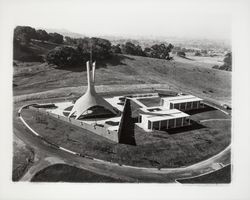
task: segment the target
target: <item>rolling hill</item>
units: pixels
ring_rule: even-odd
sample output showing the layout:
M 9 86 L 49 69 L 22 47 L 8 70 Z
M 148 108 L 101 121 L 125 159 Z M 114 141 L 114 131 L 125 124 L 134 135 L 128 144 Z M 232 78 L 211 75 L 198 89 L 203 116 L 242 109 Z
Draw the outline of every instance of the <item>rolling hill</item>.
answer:
M 204 66 L 201 61 L 189 60 L 182 58 L 177 58 L 173 61 L 151 58 L 117 54 L 110 59 L 102 62 L 97 62 L 96 79 L 96 86 L 109 85 L 112 87 L 116 85 L 120 85 L 130 87 L 129 85 L 142 85 L 147 84 L 153 87 L 156 85 L 161 84 L 169 86 L 183 92 L 190 92 L 203 97 L 214 99 L 220 102 L 229 103 L 231 102 L 231 73 L 229 72 L 212 69 L 213 64 L 204 62 Z M 20 61 L 19 57 L 21 57 L 25 52 L 16 49 L 19 56 L 14 57 L 13 92 L 15 96 L 24 94 L 28 94 L 57 89 L 61 88 L 76 87 L 87 85 L 87 79 L 85 67 L 80 67 L 59 69 L 55 66 L 40 62 L 32 62 Z M 36 55 L 43 55 L 56 45 L 37 42 L 33 41 L 30 50 Z

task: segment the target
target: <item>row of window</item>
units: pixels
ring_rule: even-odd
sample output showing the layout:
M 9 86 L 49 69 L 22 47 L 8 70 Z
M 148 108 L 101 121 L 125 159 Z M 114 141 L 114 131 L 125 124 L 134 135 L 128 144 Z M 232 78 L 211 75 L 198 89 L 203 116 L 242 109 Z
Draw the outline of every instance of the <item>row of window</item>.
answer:
M 184 117 L 185 118 L 178 118 L 167 120 L 160 121 L 154 122 L 148 121 L 148 129 L 161 130 L 173 128 L 180 127 L 184 125 L 190 124 L 189 123 L 189 119 Z
M 200 108 L 201 104 L 200 101 L 196 101 L 194 102 L 178 103 L 177 104 L 171 103 L 170 104 L 170 109 L 175 109 L 184 110 L 188 110 L 198 108 Z

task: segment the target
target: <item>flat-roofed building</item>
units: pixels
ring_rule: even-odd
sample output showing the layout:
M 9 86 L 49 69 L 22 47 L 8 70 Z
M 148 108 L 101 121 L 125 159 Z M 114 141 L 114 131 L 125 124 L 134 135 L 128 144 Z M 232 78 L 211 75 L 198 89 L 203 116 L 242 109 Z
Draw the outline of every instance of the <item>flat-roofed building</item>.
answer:
M 177 96 L 171 97 L 166 97 L 161 99 L 161 105 L 169 109 L 177 109 L 183 111 L 191 110 L 196 109 L 198 109 L 204 107 L 203 100 L 202 98 L 196 97 L 192 95 L 181 95 Z
M 163 130 L 185 126 L 190 125 L 189 115 L 176 109 L 167 109 L 163 107 L 148 107 L 146 108 L 141 108 L 142 113 L 140 115 L 139 123 L 137 123 L 138 126 L 142 128 L 146 131 L 159 130 Z

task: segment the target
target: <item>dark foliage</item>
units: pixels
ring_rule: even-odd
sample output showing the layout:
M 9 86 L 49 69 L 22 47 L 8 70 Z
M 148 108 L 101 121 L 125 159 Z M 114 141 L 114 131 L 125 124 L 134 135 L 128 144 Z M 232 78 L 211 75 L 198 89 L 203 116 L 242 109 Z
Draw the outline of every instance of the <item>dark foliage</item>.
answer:
M 37 37 L 36 30 L 34 28 L 27 26 L 17 26 L 14 30 L 14 39 L 18 41 L 20 41 L 20 43 L 25 44 L 29 44 L 30 40 L 32 39 L 36 39 Z
M 54 43 L 61 44 L 63 43 L 63 36 L 61 34 L 55 33 L 49 33 L 49 41 Z
M 59 46 L 61 47 L 57 47 L 49 52 L 46 57 L 46 61 L 50 64 L 52 64 L 56 65 L 60 67 L 66 67 L 75 66 L 79 64 L 82 64 L 84 60 L 84 57 L 81 51 L 77 48 L 75 48 L 67 46 Z
M 186 55 L 184 51 L 178 51 L 177 54 L 179 57 L 186 57 Z
M 232 71 L 232 53 L 230 52 L 226 54 L 225 57 L 223 61 L 224 61 L 224 64 L 220 66 L 216 65 L 212 67 L 215 69 L 216 69 L 228 71 Z
M 144 56 L 144 53 L 140 45 L 136 45 L 131 42 L 126 42 L 125 44 L 121 45 L 121 53 L 126 54 L 140 56 Z
M 44 30 L 40 29 L 36 31 L 38 41 L 39 40 L 44 41 L 48 41 L 50 39 L 50 35 Z
M 159 44 L 161 45 L 156 44 L 152 46 L 150 47 L 152 48 L 145 48 L 144 51 L 145 56 L 155 58 L 164 59 L 168 59 L 169 61 L 170 57 L 169 54 L 173 48 L 173 46 L 174 45 L 170 44 L 167 46 L 164 44 Z
M 111 48 L 111 52 L 115 54 L 119 53 L 120 55 L 121 51 L 120 44 L 116 44 L 118 45 L 112 45 Z
M 65 43 L 66 43 L 73 46 L 77 46 L 78 49 L 82 51 L 83 56 L 90 58 L 90 53 L 92 53 L 92 59 L 95 60 L 101 60 L 109 58 L 112 54 L 111 48 L 111 44 L 109 40 L 104 39 L 100 38 L 94 38 L 96 37 L 90 38 L 87 37 L 83 38 L 74 38 L 66 37 L 65 39 Z

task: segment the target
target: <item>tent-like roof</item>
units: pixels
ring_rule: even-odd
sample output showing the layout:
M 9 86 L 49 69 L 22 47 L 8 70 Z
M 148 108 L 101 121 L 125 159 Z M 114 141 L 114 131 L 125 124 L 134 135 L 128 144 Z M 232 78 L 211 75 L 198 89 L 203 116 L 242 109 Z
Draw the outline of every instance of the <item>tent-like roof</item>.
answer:
M 87 67 L 87 70 L 88 86 L 86 93 L 77 100 L 74 105 L 69 115 L 70 118 L 72 115 L 76 115 L 76 119 L 77 119 L 88 110 L 96 106 L 100 106 L 108 110 L 112 113 L 117 114 L 116 110 L 115 110 L 111 104 L 110 104 L 100 96 L 96 93 L 94 86 L 95 72 L 95 62 L 93 63 L 92 72 L 92 76 L 90 75 L 90 71 L 89 62 L 86 63 Z

